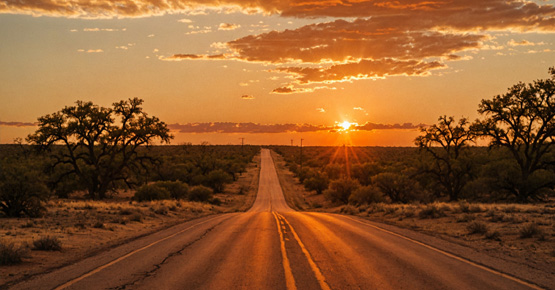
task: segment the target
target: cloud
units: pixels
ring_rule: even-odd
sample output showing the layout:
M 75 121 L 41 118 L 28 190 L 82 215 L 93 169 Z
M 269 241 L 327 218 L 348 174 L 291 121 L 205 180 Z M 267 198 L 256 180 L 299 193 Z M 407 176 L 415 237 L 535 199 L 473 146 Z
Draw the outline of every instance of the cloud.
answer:
M 33 127 L 38 125 L 38 123 L 37 122 L 33 123 L 27 122 L 12 122 L 0 121 L 0 126 L 9 127 Z
M 323 108 L 317 108 L 316 110 L 321 113 L 325 113 L 327 111 Z
M 114 32 L 121 31 L 119 30 L 121 29 L 104 28 L 84 28 L 83 31 L 86 32 Z M 122 29 L 121 30 L 122 31 L 126 31 L 126 28 Z
M 89 50 L 81 49 L 76 50 L 79 52 L 94 53 L 102 53 L 105 52 L 101 49 L 87 49 Z
M 242 94 L 241 99 L 247 100 L 251 100 L 255 99 L 255 97 L 251 95 L 243 95 Z
M 527 40 L 518 41 L 518 42 L 513 39 L 511 39 L 507 44 L 510 46 L 514 47 L 517 46 L 531 46 L 540 45 L 544 45 L 544 43 L 542 42 L 538 43 L 534 43 Z
M 237 29 L 241 27 L 239 24 L 221 23 L 220 24 L 217 30 L 233 30 Z
M 226 59 L 226 56 L 222 54 L 215 55 L 211 55 L 191 54 L 176 54 L 169 57 L 164 57 L 160 58 L 161 60 L 170 61 L 192 60 L 209 60 Z
M 178 22 L 185 23 L 190 23 L 194 22 L 190 19 L 183 18 L 183 19 L 178 20 Z
M 334 132 L 339 128 L 335 125 L 331 126 L 307 124 L 269 124 L 247 123 L 221 122 L 212 122 L 206 123 L 169 124 L 168 127 L 173 131 L 180 133 L 285 133 L 318 132 Z M 415 130 L 425 125 L 421 124 L 417 125 L 413 125 L 412 123 L 396 124 L 387 124 L 371 123 L 369 122 L 362 125 L 356 125 L 351 128 L 353 130 L 367 131 L 380 130 Z
M 305 93 L 309 93 L 322 89 L 331 89 L 333 90 L 337 88 L 325 86 L 311 87 L 300 88 L 292 85 L 291 85 L 286 86 L 277 88 L 272 91 L 273 94 L 284 94 Z
M 329 83 L 355 80 L 358 79 L 363 79 L 382 78 L 387 76 L 404 75 L 419 76 L 428 74 L 430 70 L 446 67 L 445 65 L 437 61 L 431 62 L 425 62 L 413 60 L 403 61 L 388 59 L 374 61 L 372 60 L 363 60 L 357 63 L 352 63 L 337 65 L 322 69 L 314 68 L 309 68 L 291 67 L 278 69 L 278 71 L 288 73 L 293 75 L 299 84 L 320 83 Z M 295 90 L 290 86 L 281 89 Z

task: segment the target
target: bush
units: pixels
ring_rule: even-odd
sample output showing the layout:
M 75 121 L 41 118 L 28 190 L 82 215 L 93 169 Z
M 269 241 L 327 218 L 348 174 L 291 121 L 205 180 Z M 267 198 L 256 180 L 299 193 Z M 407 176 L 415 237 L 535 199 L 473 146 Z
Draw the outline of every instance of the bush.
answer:
M 435 205 L 428 205 L 418 213 L 418 215 L 421 219 L 430 218 L 428 219 L 433 219 L 438 218 L 446 216 L 445 215 L 444 211 Z
M 59 251 L 62 249 L 60 240 L 59 239 L 55 237 L 46 236 L 33 241 L 33 249 L 35 250 L 50 251 Z
M 475 221 L 469 224 L 468 223 L 467 229 L 470 235 L 471 234 L 484 234 L 488 231 L 487 226 L 487 225 L 483 223 L 478 221 Z
M 539 227 L 536 223 L 530 223 L 521 227 L 519 231 L 520 237 L 520 238 L 524 239 L 525 238 L 530 238 L 536 236 L 537 236 L 541 239 L 543 239 L 544 235 L 544 233 Z
M 330 184 L 330 188 L 324 192 L 326 198 L 333 202 L 340 202 L 345 204 L 349 202 L 349 198 L 354 191 L 359 188 L 359 184 L 357 180 L 342 178 L 344 179 L 335 180 Z
M 166 189 L 170 194 L 171 198 L 176 199 L 186 199 L 189 191 L 189 188 L 187 184 L 179 181 L 160 181 L 155 183 L 155 185 L 159 186 Z
M 10 161 L 4 160 L 0 166 L 0 209 L 7 217 L 20 217 L 26 215 L 30 217 L 37 217 L 41 216 L 44 209 L 42 202 L 48 198 L 49 193 L 47 187 L 41 180 L 41 175 L 36 169 L 36 165 L 31 163 L 27 160 L 14 159 Z
M 212 189 L 209 188 L 201 185 L 199 185 L 191 188 L 190 192 L 189 190 L 188 200 L 193 201 L 208 202 L 212 197 L 213 193 Z
M 306 189 L 312 191 L 316 191 L 317 194 L 322 194 L 323 191 L 328 188 L 329 184 L 329 179 L 323 174 L 315 174 L 315 175 L 308 178 L 304 180 L 303 184 Z
M 134 199 L 138 201 L 148 201 L 157 200 L 170 199 L 171 195 L 169 191 L 165 188 L 156 184 L 148 184 L 142 186 L 138 188 L 134 195 Z
M 7 243 L 0 241 L 0 265 L 10 265 L 20 263 L 27 253 L 27 248 L 22 246 L 17 247 L 12 243 Z
M 394 202 L 409 203 L 409 202 L 421 199 L 422 191 L 418 183 L 406 176 L 406 175 L 388 172 L 384 172 L 377 175 L 372 178 L 372 183 L 377 187 Z
M 488 231 L 485 235 L 486 238 L 492 240 L 501 241 L 501 233 L 500 235 L 499 231 Z
M 205 184 L 211 188 L 212 188 L 214 192 L 219 193 L 223 192 L 225 187 L 225 184 L 229 183 L 233 181 L 233 177 L 222 169 L 219 169 L 212 171 L 208 174 L 204 183 Z
M 349 203 L 358 205 L 376 203 L 384 202 L 385 200 L 382 192 L 378 188 L 371 186 L 362 186 L 354 191 L 349 198 Z

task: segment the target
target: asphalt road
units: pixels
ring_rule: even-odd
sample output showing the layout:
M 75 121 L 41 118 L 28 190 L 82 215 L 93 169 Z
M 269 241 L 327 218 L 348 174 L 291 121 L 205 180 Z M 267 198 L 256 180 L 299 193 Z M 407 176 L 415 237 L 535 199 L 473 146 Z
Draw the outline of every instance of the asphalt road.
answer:
M 249 212 L 217 215 L 194 220 L 149 236 L 15 286 L 14 289 L 369 289 L 532 289 L 539 287 L 522 280 L 381 227 L 359 218 L 332 214 L 296 212 L 286 204 L 269 150 L 263 150 L 258 196 Z

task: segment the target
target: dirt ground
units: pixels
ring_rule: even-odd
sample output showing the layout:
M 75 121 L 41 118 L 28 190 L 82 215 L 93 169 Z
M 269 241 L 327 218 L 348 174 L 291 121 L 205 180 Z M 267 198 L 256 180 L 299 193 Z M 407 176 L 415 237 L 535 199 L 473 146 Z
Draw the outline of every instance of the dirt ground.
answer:
M 16 281 L 66 265 L 137 238 L 182 222 L 212 214 L 247 210 L 254 202 L 258 188 L 258 180 L 260 165 L 260 155 L 257 155 L 244 173 L 234 183 L 227 186 L 224 193 L 213 195 L 222 201 L 221 205 L 217 206 L 211 204 L 176 200 L 137 202 L 131 199 L 133 192 L 121 192 L 114 198 L 104 201 L 92 201 L 77 197 L 70 199 L 52 199 L 47 204 L 47 213 L 42 218 L 4 218 L 0 220 L 0 240 L 4 243 L 12 243 L 27 250 L 23 263 L 7 266 L 0 266 L 0 289 L 4 289 L 6 284 Z M 61 243 L 62 251 L 45 251 L 31 250 L 34 241 L 43 237 L 57 238 Z
M 407 205 L 397 204 L 382 204 L 364 205 L 357 207 L 349 205 L 339 206 L 330 203 L 321 195 L 306 191 L 290 171 L 286 168 L 284 160 L 278 155 L 274 153 L 274 158 L 279 177 L 286 199 L 291 206 L 298 210 L 339 213 L 359 216 L 372 221 L 388 224 L 421 232 L 458 244 L 472 248 L 489 255 L 544 270 L 555 275 L 555 202 L 538 204 L 483 204 L 462 202 L 458 203 L 443 203 Z

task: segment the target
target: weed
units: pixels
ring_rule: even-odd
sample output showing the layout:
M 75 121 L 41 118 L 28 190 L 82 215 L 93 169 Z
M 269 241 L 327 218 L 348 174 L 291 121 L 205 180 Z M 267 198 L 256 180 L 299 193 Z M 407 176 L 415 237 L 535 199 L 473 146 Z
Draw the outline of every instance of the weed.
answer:
M 458 217 L 457 216 L 456 222 L 460 223 L 465 222 L 469 222 L 474 220 L 477 218 L 473 215 L 468 213 L 466 213 L 462 215 Z
M 359 212 L 358 208 L 352 205 L 345 205 L 341 208 L 340 212 L 345 214 L 352 215 L 358 214 Z
M 439 208 L 435 205 L 428 205 L 418 213 L 418 216 L 422 219 L 427 219 L 425 218 L 433 219 L 442 217 L 446 216 L 444 212 Z
M 16 246 L 12 243 L 5 243 L 0 240 L 0 265 L 11 265 L 16 264 L 22 262 L 22 260 L 27 254 L 27 248 L 22 246 Z
M 486 232 L 485 237 L 488 239 L 497 241 L 501 241 L 501 235 L 499 231 L 495 230 L 494 231 L 490 231 Z
M 130 221 L 141 222 L 142 222 L 143 218 L 142 214 L 141 214 L 137 212 L 135 213 L 134 214 L 130 216 Z
M 154 212 L 157 214 L 163 215 L 167 215 L 169 210 L 165 205 L 161 205 L 154 208 Z
M 135 212 L 131 209 L 127 208 L 122 208 L 121 210 L 120 208 L 119 214 L 122 215 L 130 215 L 134 213 Z
M 93 228 L 102 228 L 106 227 L 103 225 L 105 224 L 100 221 L 97 221 L 94 225 L 93 223 Z
M 484 234 L 488 231 L 487 226 L 487 225 L 483 223 L 478 221 L 471 222 L 473 223 L 468 224 L 467 229 L 469 232 L 469 234 Z
M 536 236 L 537 236 L 541 239 L 545 239 L 545 234 L 541 228 L 535 223 L 531 223 L 521 227 L 519 231 L 520 237 L 520 238 L 524 239 L 525 238 L 530 238 Z
M 33 250 L 50 251 L 60 251 L 62 248 L 60 240 L 55 237 L 45 236 L 33 241 Z

